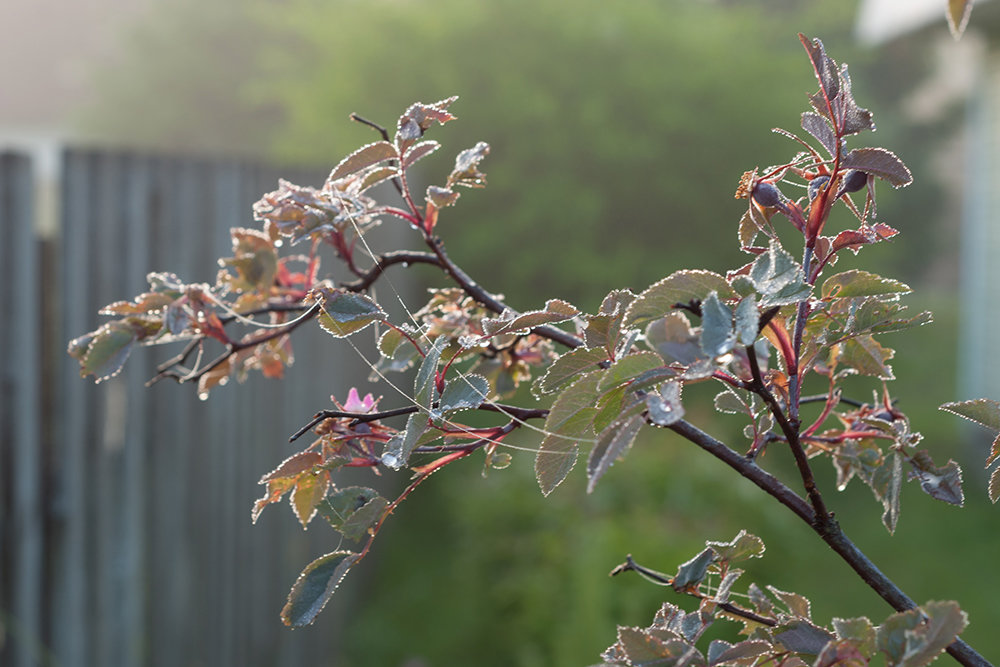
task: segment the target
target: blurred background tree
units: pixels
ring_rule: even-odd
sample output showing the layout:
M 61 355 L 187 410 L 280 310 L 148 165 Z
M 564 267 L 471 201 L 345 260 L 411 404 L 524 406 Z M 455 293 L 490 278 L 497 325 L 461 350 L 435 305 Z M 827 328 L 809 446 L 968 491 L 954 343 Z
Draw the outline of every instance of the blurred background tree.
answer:
M 132 33 L 128 67 L 103 72 L 95 82 L 101 102 L 80 119 L 90 132 L 113 142 L 183 151 L 208 151 L 331 166 L 355 146 L 376 138 L 369 128 L 347 121 L 351 111 L 388 126 L 410 102 L 462 96 L 452 108 L 460 118 L 436 135 L 446 147 L 423 165 L 428 183 L 447 171 L 455 153 L 482 139 L 490 143 L 487 190 L 466 193 L 438 226 L 454 259 L 490 289 L 503 292 L 515 308 L 533 308 L 555 295 L 592 310 L 610 288 L 640 289 L 679 267 L 724 271 L 745 261 L 737 248 L 735 226 L 742 208 L 731 196 L 743 170 L 786 160 L 798 146 L 768 131 L 777 125 L 794 131 L 815 83 L 794 33 L 819 35 L 838 61 L 850 63 L 858 101 L 874 110 L 882 144 L 897 150 L 918 176 L 915 186 L 880 198 L 881 217 L 905 232 L 899 241 L 866 251 L 865 264 L 925 289 L 913 306 L 934 308 L 940 323 L 900 339 L 896 374 L 908 384 L 895 388 L 932 448 L 955 443 L 955 421 L 937 417 L 936 405 L 954 398 L 954 348 L 939 343 L 954 331 L 953 266 L 927 267 L 927 249 L 953 243 L 936 225 L 944 206 L 929 167 L 928 125 L 905 124 L 893 102 L 926 74 L 930 58 L 911 51 L 862 51 L 850 36 L 856 3 L 736 2 L 553 0 L 380 0 L 356 1 L 171 0 L 159 3 Z M 630 550 L 640 561 L 669 568 L 695 554 L 706 539 L 729 539 L 743 526 L 760 535 L 771 550 L 753 573 L 813 598 L 817 618 L 866 614 L 881 619 L 889 611 L 778 507 L 696 452 L 676 449 L 672 436 L 656 434 L 586 497 L 579 474 L 545 500 L 532 479 L 530 454 L 483 480 L 472 462 L 464 479 L 452 475 L 421 488 L 379 542 L 368 579 L 353 574 L 337 603 L 350 605 L 340 665 L 391 664 L 588 665 L 614 638 L 615 624 L 645 624 L 666 593 L 636 579 L 604 576 Z M 957 596 L 973 618 L 966 637 L 989 655 L 991 638 L 980 630 L 996 611 L 970 578 L 990 549 L 968 549 L 961 570 L 943 578 L 935 561 L 985 518 L 979 489 L 968 492 L 971 507 L 961 512 L 912 496 L 894 538 L 886 536 L 867 490 L 854 488 L 832 500 L 839 514 L 860 516 L 852 536 L 918 600 Z M 691 392 L 692 420 L 739 447 L 738 423 L 715 420 Z M 339 619 L 327 612 L 307 632 L 324 632 Z M 782 451 L 768 452 L 767 466 L 785 466 Z M 867 398 L 872 385 L 860 383 L 858 398 Z

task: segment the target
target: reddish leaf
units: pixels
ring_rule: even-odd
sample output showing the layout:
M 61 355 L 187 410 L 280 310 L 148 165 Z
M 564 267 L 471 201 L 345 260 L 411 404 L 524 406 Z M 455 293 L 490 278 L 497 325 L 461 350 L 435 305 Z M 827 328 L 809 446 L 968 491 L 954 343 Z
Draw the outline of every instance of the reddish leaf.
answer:
M 296 453 L 288 457 L 275 469 L 261 478 L 258 484 L 263 484 L 281 478 L 294 478 L 304 471 L 311 469 L 313 466 L 320 465 L 323 461 L 322 455 L 318 452 L 310 450 Z
M 387 160 L 399 158 L 395 145 L 386 141 L 378 141 L 366 145 L 358 149 L 343 159 L 331 172 L 328 181 L 335 181 Z
M 893 153 L 883 148 L 869 147 L 851 150 L 843 159 L 841 166 L 845 168 L 851 168 L 873 174 L 887 181 L 894 187 L 908 186 L 913 180 L 911 172 L 901 160 Z
M 949 28 L 953 36 L 957 39 L 963 34 L 968 24 L 974 2 L 974 0 L 948 0 L 947 12 L 947 16 Z

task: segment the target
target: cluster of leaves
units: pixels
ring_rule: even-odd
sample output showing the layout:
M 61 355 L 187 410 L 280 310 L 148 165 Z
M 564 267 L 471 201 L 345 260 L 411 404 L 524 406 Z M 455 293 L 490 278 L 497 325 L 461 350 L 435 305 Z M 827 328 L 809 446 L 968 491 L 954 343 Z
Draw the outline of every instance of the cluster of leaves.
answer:
M 854 102 L 848 71 L 828 57 L 821 42 L 800 37 L 820 85 L 801 121 L 804 137 L 776 129 L 801 147 L 788 163 L 745 172 L 735 195 L 748 201 L 737 236 L 750 261 L 725 275 L 703 270 L 678 270 L 640 292 L 613 290 L 592 314 L 556 298 L 527 313 L 515 311 L 453 264 L 436 232 L 441 211 L 457 203 L 460 187 L 482 188 L 487 180 L 479 168 L 490 147 L 482 142 L 459 153 L 444 184 L 428 186 L 420 202 L 410 188 L 409 169 L 441 146 L 424 133 L 452 120 L 451 98 L 432 104 L 414 104 L 398 119 L 394 133 L 358 116 L 383 137 L 343 158 L 320 190 L 283 182 L 253 207 L 263 231 L 233 230 L 234 248 L 214 286 L 185 285 L 173 277 L 153 276 L 153 291 L 103 311 L 119 318 L 70 343 L 70 351 L 99 382 L 117 373 L 133 345 L 187 340 L 184 352 L 162 366 L 158 376 L 197 382 L 201 393 L 254 367 L 274 377 L 291 358 L 287 340 L 293 329 L 314 318 L 335 339 L 375 328 L 380 359 L 372 368 L 374 379 L 396 372 L 413 372 L 407 404 L 381 411 L 376 400 L 352 389 L 345 401 L 320 412 L 290 439 L 314 432 L 315 439 L 260 480 L 267 493 L 253 507 L 253 518 L 286 496 L 303 527 L 318 515 L 358 550 L 339 549 L 308 564 L 293 587 L 281 617 L 292 626 L 312 623 L 350 568 L 364 558 L 387 517 L 420 483 L 448 465 L 482 449 L 487 467 L 504 468 L 512 456 L 502 449 L 506 436 L 534 420 L 544 420 L 534 464 L 541 491 L 549 495 L 567 476 L 584 450 L 589 492 L 630 449 L 645 426 L 667 428 L 707 450 L 797 514 L 899 612 L 877 629 L 864 619 L 845 621 L 830 632 L 812 624 L 805 599 L 769 588 L 774 600 L 755 587 L 748 592 L 752 608 L 736 608 L 727 599 L 737 573 L 729 564 L 758 555 L 763 548 L 751 535 L 710 547 L 669 580 L 675 590 L 702 596 L 704 608 L 691 615 L 666 606 L 651 629 L 626 631 L 604 657 L 608 663 L 636 664 L 677 657 L 677 664 L 798 664 L 811 654 L 816 665 L 865 664 L 880 651 L 895 665 L 921 665 L 945 648 L 966 657 L 971 649 L 955 639 L 965 619 L 954 603 L 931 603 L 919 609 L 851 545 L 834 519 L 813 476 L 814 460 L 825 456 L 835 468 L 840 490 L 855 476 L 872 489 L 889 532 L 898 524 L 901 483 L 908 478 L 936 500 L 962 505 L 962 474 L 955 461 L 936 465 L 888 391 L 893 353 L 880 336 L 928 323 L 930 313 L 909 313 L 899 298 L 911 290 L 898 281 L 855 269 L 824 276 L 843 254 L 894 238 L 898 231 L 876 218 L 875 180 L 899 187 L 913 179 L 899 157 L 879 146 L 847 149 L 847 139 L 874 127 L 871 113 Z M 426 305 L 397 323 L 366 292 L 390 266 L 436 265 L 453 285 L 432 291 Z M 686 422 L 682 396 L 686 384 L 717 382 L 716 410 L 745 419 L 746 451 L 741 455 Z M 411 483 L 391 502 L 369 487 L 338 487 L 332 473 L 342 467 L 412 471 Z M 427 250 L 372 254 L 363 234 L 385 218 L 401 220 L 420 236 Z M 739 616 L 750 639 L 735 645 L 713 643 L 704 657 L 693 644 L 716 614 Z M 759 465 L 763 452 L 786 446 L 794 457 L 805 499 Z M 353 279 L 338 285 L 318 280 L 319 250 L 329 246 Z M 994 428 L 1000 427 L 1000 407 L 977 402 L 947 408 Z M 869 377 L 876 386 L 870 403 L 842 396 L 842 382 L 849 376 Z M 855 219 L 846 229 L 830 232 L 831 213 L 840 202 Z M 528 381 L 538 406 L 501 404 Z M 225 348 L 214 360 L 203 362 L 203 346 L 212 338 Z M 402 205 L 384 204 L 373 187 L 394 188 Z M 285 243 L 310 245 L 306 256 L 279 256 Z M 469 424 L 465 412 L 493 415 L 491 425 Z M 708 574 L 723 580 L 711 597 L 701 591 Z M 801 263 L 785 247 L 789 238 L 802 241 Z M 226 328 L 240 322 L 252 332 L 236 339 Z M 249 319 L 262 313 L 272 318 L 266 326 Z M 192 369 L 183 367 L 197 350 Z
M 630 558 L 613 570 L 612 575 L 633 570 L 654 583 L 671 587 L 677 592 L 699 599 L 698 610 L 687 613 L 672 603 L 664 603 L 649 627 L 619 627 L 617 641 L 602 654 L 604 665 L 650 665 L 702 667 L 764 665 L 831 667 L 838 665 L 867 665 L 880 657 L 888 667 L 921 667 L 931 663 L 967 626 L 967 617 L 955 602 L 933 602 L 889 616 L 881 625 L 874 625 L 867 617 L 834 618 L 829 628 L 817 624 L 811 617 L 809 600 L 798 593 L 750 584 L 744 593 L 736 593 L 734 586 L 744 571 L 735 566 L 750 559 L 763 557 L 764 543 L 757 537 L 742 531 L 730 542 L 707 542 L 705 550 L 680 566 L 673 578 L 640 565 Z M 746 638 L 734 644 L 720 639 L 710 640 L 704 653 L 698 646 L 699 641 L 716 620 L 734 621 L 743 624 L 738 634 Z

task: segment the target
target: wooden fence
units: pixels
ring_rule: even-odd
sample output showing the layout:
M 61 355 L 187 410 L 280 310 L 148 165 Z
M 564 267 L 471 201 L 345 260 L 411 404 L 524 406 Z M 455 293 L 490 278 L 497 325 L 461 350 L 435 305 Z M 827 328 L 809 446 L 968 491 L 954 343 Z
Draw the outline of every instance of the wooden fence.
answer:
M 162 382 L 146 389 L 144 383 L 171 350 L 136 349 L 121 376 L 100 385 L 80 378 L 78 364 L 65 353 L 67 340 L 98 327 L 100 306 L 140 293 L 148 270 L 173 271 L 187 280 L 214 282 L 216 258 L 229 252 L 229 227 L 252 225 L 249 206 L 264 192 L 275 189 L 278 170 L 238 163 L 69 150 L 62 154 L 58 189 L 60 230 L 50 239 L 35 234 L 32 160 L 22 155 L 0 154 L 0 374 L 0 664 L 12 666 L 264 665 L 336 662 L 339 611 L 329 609 L 313 627 L 292 632 L 282 626 L 277 616 L 297 572 L 313 558 L 336 547 L 334 533 L 318 527 L 304 533 L 285 506 L 268 509 L 253 527 L 249 509 L 262 490 L 255 482 L 292 451 L 286 438 L 335 392 L 339 397 L 364 370 L 356 355 L 309 326 L 294 342 L 298 360 L 281 383 L 253 376 L 246 384 L 216 389 L 208 401 L 199 401 L 193 387 Z M 298 182 L 318 184 L 325 174 L 280 174 Z

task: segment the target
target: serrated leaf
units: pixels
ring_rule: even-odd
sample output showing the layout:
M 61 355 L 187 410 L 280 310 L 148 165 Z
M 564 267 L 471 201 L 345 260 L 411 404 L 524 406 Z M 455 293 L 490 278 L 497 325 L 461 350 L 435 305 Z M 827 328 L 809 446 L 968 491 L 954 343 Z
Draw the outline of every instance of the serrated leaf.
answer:
M 349 514 L 338 529 L 345 538 L 352 540 L 360 540 L 366 537 L 370 530 L 382 517 L 388 505 L 388 500 L 381 496 L 376 496 L 357 510 Z
M 671 586 L 678 592 L 685 592 L 697 589 L 707 574 L 708 568 L 717 561 L 717 556 L 714 550 L 710 548 L 706 548 L 693 558 L 679 566 L 678 571 L 672 580 Z
M 700 343 L 702 350 L 707 356 L 714 358 L 730 352 L 735 344 L 736 334 L 733 328 L 732 311 L 719 300 L 717 293 L 713 291 L 708 294 L 701 304 L 702 318 L 702 330 L 700 338 Z
M 914 470 L 910 473 L 910 477 L 919 480 L 921 488 L 925 493 L 938 500 L 961 507 L 964 503 L 964 494 L 962 488 L 962 470 L 954 460 L 949 460 L 945 466 L 941 467 L 935 466 L 927 451 L 922 451 L 910 456 L 910 462 Z
M 626 328 L 643 327 L 652 321 L 658 319 L 671 312 L 675 303 L 686 303 L 694 299 L 701 300 L 713 291 L 723 300 L 733 298 L 737 296 L 724 277 L 713 272 L 701 270 L 683 270 L 678 271 L 650 286 L 636 297 L 628 307 L 623 324 Z
M 834 617 L 832 621 L 833 628 L 839 638 L 849 641 L 859 649 L 864 656 L 869 657 L 875 653 L 876 631 L 870 620 L 864 617 L 859 617 L 851 619 L 842 619 Z
M 318 320 L 321 327 L 335 337 L 345 337 L 363 329 L 374 322 L 385 318 L 385 314 L 375 301 L 366 295 L 343 291 L 334 291 L 325 298 L 322 307 Z
M 407 169 L 419 160 L 434 152 L 440 148 L 439 142 L 431 140 L 427 140 L 418 143 L 409 148 L 405 153 L 402 160 L 402 165 L 403 169 Z
M 585 348 L 581 347 L 570 351 L 562 355 L 551 364 L 544 375 L 540 376 L 533 386 L 533 391 L 538 395 L 550 394 L 566 383 L 584 373 L 595 370 L 603 362 L 607 361 L 607 352 L 601 348 Z
M 74 350 L 83 346 L 76 341 L 86 338 L 87 346 L 81 358 L 81 378 L 91 374 L 95 376 L 95 383 L 100 383 L 117 375 L 125 364 L 137 339 L 135 331 L 123 322 L 109 322 L 93 333 L 71 342 L 69 346 L 70 353 L 74 355 Z
M 283 478 L 296 477 L 303 472 L 323 463 L 323 456 L 318 452 L 309 450 L 296 453 L 288 457 L 272 471 L 262 476 L 258 483 L 263 484 L 278 479 Z
M 790 254 L 781 247 L 777 240 L 772 240 L 767 252 L 761 254 L 751 265 L 749 277 L 755 288 L 761 295 L 760 307 L 767 308 L 774 306 L 792 304 L 807 298 L 811 292 L 811 287 L 805 283 L 802 269 Z
M 289 593 L 287 601 L 281 613 L 281 618 L 286 626 L 301 627 L 311 624 L 329 600 L 352 565 L 360 558 L 359 554 L 347 551 L 335 551 L 314 560 L 302 571 Z
M 881 497 L 884 509 L 882 517 L 883 523 L 892 534 L 897 524 L 900 510 L 900 494 L 902 483 L 902 456 L 897 452 L 893 452 L 891 456 L 881 470 L 885 489 Z M 883 480 L 875 480 L 879 483 Z
M 717 394 L 714 400 L 714 405 L 716 410 L 722 413 L 729 414 L 748 414 L 748 406 L 732 388 L 727 388 Z
M 840 166 L 847 168 L 852 168 L 872 174 L 887 181 L 896 188 L 908 185 L 913 181 L 911 172 L 902 161 L 893 153 L 887 149 L 874 147 L 853 149 L 845 155 Z
M 602 431 L 588 459 L 587 473 L 588 479 L 587 492 L 592 493 L 597 483 L 615 461 L 623 457 L 628 451 L 645 422 L 641 415 L 634 415 L 622 421 L 616 421 Z
M 646 393 L 645 402 L 649 420 L 655 425 L 665 427 L 680 421 L 685 413 L 681 400 L 682 384 L 676 381 L 671 381 L 663 383 L 659 393 Z
M 696 648 L 683 640 L 669 636 L 660 638 L 655 630 L 636 628 L 619 627 L 618 644 L 624 652 L 630 665 L 656 665 L 660 667 L 687 667 L 704 664 L 704 658 Z
M 797 620 L 781 627 L 781 631 L 775 633 L 774 639 L 782 644 L 785 648 L 794 653 L 799 653 L 809 655 L 818 655 L 829 642 L 835 639 L 833 635 L 824 629 L 803 620 Z
M 820 85 L 821 92 L 825 95 L 825 98 L 832 101 L 840 94 L 840 81 L 836 64 L 825 52 L 824 46 L 821 40 L 817 39 L 810 40 L 800 34 L 800 40 L 805 48 L 813 66 L 815 74 Z
M 831 156 L 836 154 L 836 137 L 828 121 L 822 116 L 813 112 L 803 112 L 801 118 L 801 126 L 823 146 Z
M 963 34 L 968 24 L 974 2 L 971 0 L 948 0 L 947 11 L 947 16 L 949 28 L 953 36 L 957 39 Z
M 545 422 L 544 429 L 547 434 L 540 445 L 535 461 L 536 478 L 544 495 L 551 493 L 565 478 L 575 464 L 578 451 L 578 441 L 590 431 L 596 410 L 594 404 L 598 396 L 597 387 L 604 370 L 598 370 L 582 375 L 565 388 L 554 401 Z
M 603 393 L 619 385 L 629 382 L 643 374 L 663 367 L 663 360 L 659 355 L 653 352 L 644 351 L 628 355 L 614 362 L 601 377 L 601 381 L 598 387 L 598 391 Z
M 753 345 L 757 338 L 760 327 L 760 319 L 755 295 L 751 294 L 742 299 L 733 313 L 734 327 L 737 341 L 740 345 L 747 346 Z
M 315 474 L 308 472 L 301 473 L 298 477 L 294 488 L 290 497 L 290 501 L 294 512 L 304 529 L 316 513 L 317 505 L 325 496 L 330 483 L 330 476 L 328 470 L 322 470 Z
M 467 374 L 452 379 L 447 382 L 439 400 L 439 409 L 443 412 L 477 408 L 486 400 L 489 393 L 489 383 L 485 377 L 475 374 Z
M 373 187 L 389 179 L 399 175 L 399 169 L 394 166 L 385 166 L 367 171 L 358 187 L 358 193 L 360 194 Z
M 406 465 L 420 437 L 428 428 L 426 414 L 419 411 L 410 415 L 404 431 L 393 436 L 386 444 L 380 461 L 390 469 L 398 470 Z
M 855 370 L 860 374 L 875 377 L 887 381 L 895 379 L 891 367 L 887 362 L 894 356 L 894 351 L 881 345 L 870 335 L 862 335 L 840 343 L 837 347 L 838 352 L 837 361 Z
M 791 615 L 802 619 L 811 620 L 810 601 L 806 598 L 798 593 L 782 591 L 770 585 L 766 589 L 786 606 Z
M 484 336 L 490 337 L 508 333 L 526 333 L 534 327 L 562 322 L 572 318 L 581 313 L 579 310 L 567 302 L 557 299 L 547 301 L 543 310 L 530 311 L 516 315 L 509 310 L 497 318 L 485 318 L 482 322 Z
M 890 616 L 878 630 L 878 646 L 887 656 L 887 664 L 891 667 L 924 667 L 934 661 L 958 636 L 968 624 L 968 617 L 955 601 L 932 601 L 913 609 Z
M 430 411 L 437 397 L 437 389 L 436 385 L 438 365 L 443 348 L 447 345 L 447 337 L 442 335 L 435 339 L 423 357 L 414 379 L 414 402 Z
M 984 398 L 964 401 L 945 403 L 938 408 L 974 422 L 994 431 L 1000 431 L 1000 402 Z
M 332 171 L 328 179 L 330 181 L 335 181 L 349 175 L 353 174 L 386 160 L 398 158 L 398 153 L 394 145 L 387 141 L 377 141 L 361 147 L 343 159 Z
M 991 474 L 988 490 L 988 495 L 991 502 L 995 504 L 1000 497 L 1000 467 L 996 467 Z
M 759 537 L 741 530 L 734 539 L 728 542 L 716 542 L 710 541 L 705 544 L 716 553 L 718 560 L 732 563 L 762 557 L 765 550 L 765 545 Z
M 734 644 L 719 640 L 713 640 L 708 646 L 708 662 L 711 667 L 716 665 L 733 664 L 764 654 L 771 650 L 771 646 L 768 642 L 759 640 L 748 640 Z
M 892 279 L 888 279 L 862 270 L 849 270 L 829 277 L 823 284 L 821 292 L 824 299 L 833 298 L 846 298 L 876 296 L 905 294 L 912 291 L 910 287 L 903 283 Z
M 334 529 L 339 530 L 347 519 L 374 499 L 379 496 L 378 492 L 371 488 L 358 486 L 351 486 L 331 491 L 317 506 L 317 511 Z
M 912 317 L 908 318 L 902 315 L 908 309 L 900 304 L 893 302 L 886 302 L 873 298 L 865 301 L 855 312 L 847 332 L 853 335 L 864 333 L 887 333 L 901 331 L 930 323 L 933 319 L 930 311 L 924 311 Z
M 832 640 L 824 647 L 813 664 L 813 667 L 868 667 L 870 660 L 861 651 L 850 642 L 845 640 Z
M 686 366 L 695 362 L 701 357 L 702 353 L 699 334 L 694 331 L 685 315 L 680 312 L 673 312 L 664 317 L 652 322 L 646 327 L 645 336 L 647 344 L 658 352 L 668 363 L 673 361 Z

